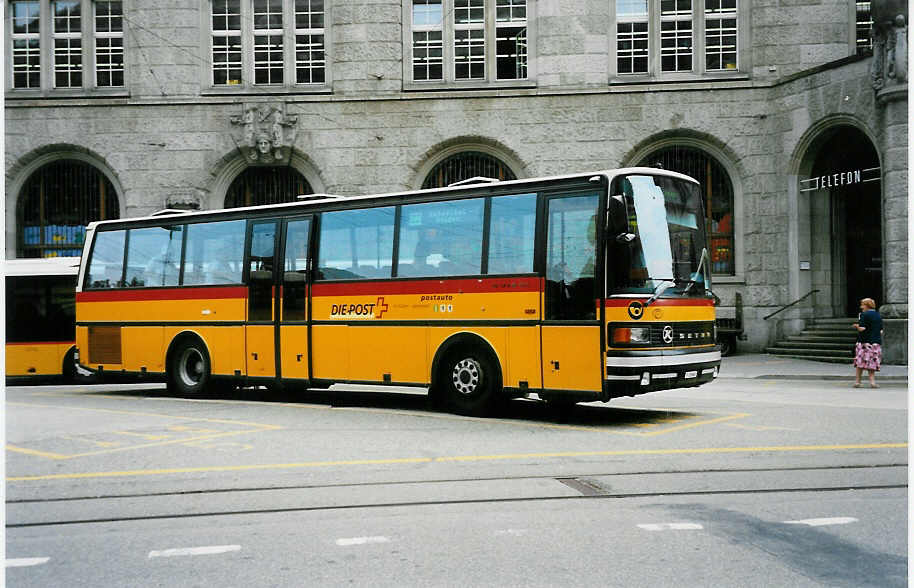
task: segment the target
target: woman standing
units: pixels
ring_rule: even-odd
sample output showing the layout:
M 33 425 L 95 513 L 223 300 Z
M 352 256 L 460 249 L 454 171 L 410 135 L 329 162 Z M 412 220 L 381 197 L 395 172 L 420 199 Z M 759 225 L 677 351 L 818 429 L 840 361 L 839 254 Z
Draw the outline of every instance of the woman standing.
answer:
M 855 352 L 854 365 L 856 369 L 855 388 L 860 388 L 862 371 L 867 370 L 871 388 L 878 388 L 875 379 L 875 372 L 881 369 L 882 320 L 880 314 L 875 310 L 876 306 L 874 300 L 870 298 L 865 298 L 860 301 L 860 309 L 859 322 L 853 325 L 858 332 Z

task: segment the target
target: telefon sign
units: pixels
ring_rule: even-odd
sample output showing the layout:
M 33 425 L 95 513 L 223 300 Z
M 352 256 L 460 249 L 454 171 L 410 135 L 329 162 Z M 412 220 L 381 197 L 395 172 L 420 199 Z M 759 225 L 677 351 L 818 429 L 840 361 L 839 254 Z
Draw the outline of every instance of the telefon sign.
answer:
M 820 190 L 870 182 L 880 181 L 880 167 L 869 168 L 845 171 L 817 176 L 804 180 L 800 180 L 800 192 L 804 192 Z

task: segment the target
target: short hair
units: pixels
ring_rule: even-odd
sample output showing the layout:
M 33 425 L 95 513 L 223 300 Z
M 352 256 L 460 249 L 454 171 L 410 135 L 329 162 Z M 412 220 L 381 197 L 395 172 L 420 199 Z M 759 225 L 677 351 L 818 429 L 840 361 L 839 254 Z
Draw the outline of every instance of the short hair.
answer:
M 871 298 L 863 298 L 860 302 L 861 304 L 869 309 L 875 309 L 876 305 L 875 301 Z

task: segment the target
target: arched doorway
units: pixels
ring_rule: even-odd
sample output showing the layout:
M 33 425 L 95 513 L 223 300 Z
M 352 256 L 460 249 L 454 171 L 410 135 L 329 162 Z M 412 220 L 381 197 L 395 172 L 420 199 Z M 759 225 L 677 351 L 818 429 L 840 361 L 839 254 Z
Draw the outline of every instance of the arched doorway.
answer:
M 228 208 L 294 202 L 299 195 L 305 195 L 314 193 L 311 185 L 303 175 L 292 167 L 275 167 L 253 166 L 247 168 L 234 179 L 226 194 L 224 207 Z
M 111 181 L 100 171 L 88 162 L 62 158 L 42 166 L 28 177 L 19 194 L 16 213 L 17 233 L 16 257 L 36 258 L 41 257 L 80 256 L 85 238 L 85 229 L 88 222 L 119 218 L 120 207 L 116 191 Z
M 422 189 L 445 187 L 456 182 L 476 177 L 485 177 L 500 180 L 516 180 L 516 175 L 504 162 L 489 154 L 477 151 L 462 151 L 447 157 L 435 165 L 425 177 L 422 184 Z
M 841 125 L 825 130 L 816 142 L 820 147 L 815 154 L 808 178 L 801 178 L 800 189 L 811 194 L 813 251 L 825 252 L 827 245 L 831 245 L 833 304 L 836 314 L 856 317 L 860 298 L 871 297 L 879 304 L 883 304 L 882 211 L 882 192 L 879 156 L 870 139 L 856 127 Z

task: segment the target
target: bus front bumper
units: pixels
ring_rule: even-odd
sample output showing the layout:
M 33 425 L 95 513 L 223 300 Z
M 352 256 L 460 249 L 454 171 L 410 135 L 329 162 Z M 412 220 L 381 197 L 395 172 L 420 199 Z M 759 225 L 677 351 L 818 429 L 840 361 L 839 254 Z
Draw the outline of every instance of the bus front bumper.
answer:
M 720 346 L 715 346 L 692 350 L 625 351 L 615 351 L 607 353 L 603 394 L 607 399 L 623 396 L 631 396 L 654 391 L 698 386 L 713 381 L 719 374 L 721 359 Z

